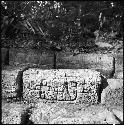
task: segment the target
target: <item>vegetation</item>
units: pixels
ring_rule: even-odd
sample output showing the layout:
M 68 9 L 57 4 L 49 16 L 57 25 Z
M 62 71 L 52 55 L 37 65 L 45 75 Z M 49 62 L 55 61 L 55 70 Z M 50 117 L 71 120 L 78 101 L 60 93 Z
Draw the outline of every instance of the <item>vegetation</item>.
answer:
M 109 34 L 115 33 L 115 37 L 121 38 L 123 32 L 122 27 L 123 5 L 121 1 L 1 1 L 1 15 L 2 24 L 1 22 L 2 38 L 2 47 L 24 47 L 35 48 L 40 49 L 44 47 L 49 49 L 49 45 L 52 44 L 61 46 L 66 49 L 67 47 L 73 50 L 77 48 L 81 50 L 80 48 L 84 48 L 88 49 L 93 46 L 94 46 L 94 42 L 96 37 L 93 33 L 97 30 L 108 40 Z M 103 34 L 108 34 L 107 37 Z

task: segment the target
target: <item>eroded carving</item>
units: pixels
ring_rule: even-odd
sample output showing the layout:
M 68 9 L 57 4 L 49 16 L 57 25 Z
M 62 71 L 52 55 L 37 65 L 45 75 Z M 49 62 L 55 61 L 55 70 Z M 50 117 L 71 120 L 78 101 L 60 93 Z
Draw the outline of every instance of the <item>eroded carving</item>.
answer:
M 35 70 L 30 70 L 25 72 L 24 77 L 24 88 L 25 86 L 24 93 L 24 98 L 29 99 L 33 98 L 32 97 L 44 99 L 48 100 L 65 101 L 73 101 L 80 102 L 81 100 L 82 104 L 84 102 L 89 103 L 89 102 L 93 103 L 97 103 L 98 101 L 98 94 L 97 96 L 98 87 L 101 81 L 100 73 L 96 71 L 92 70 L 85 69 L 75 70 L 67 70 L 60 69 L 62 70 L 52 70 L 54 71 L 48 70 L 39 70 L 39 74 L 35 74 L 38 72 Z M 33 80 L 33 78 L 35 75 L 35 80 Z M 33 71 L 33 75 L 32 73 Z M 29 89 L 26 89 L 27 88 Z

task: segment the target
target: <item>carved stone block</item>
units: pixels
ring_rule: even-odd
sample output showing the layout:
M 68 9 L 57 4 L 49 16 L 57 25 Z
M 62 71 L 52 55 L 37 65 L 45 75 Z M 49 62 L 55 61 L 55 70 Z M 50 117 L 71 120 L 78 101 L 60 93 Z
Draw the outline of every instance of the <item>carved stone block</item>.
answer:
M 101 78 L 100 73 L 94 70 L 86 69 L 68 69 L 50 70 L 32 69 L 28 69 L 30 70 L 25 71 L 23 75 L 23 82 L 24 84 L 23 89 L 24 95 L 23 95 L 25 99 L 29 99 L 29 97 L 31 98 L 35 95 L 34 97 L 48 100 L 65 101 L 69 101 L 85 103 L 97 103 L 98 99 L 98 93 L 97 93 L 99 84 L 101 84 Z M 36 94 L 38 95 L 33 94 L 32 90 L 34 93 L 38 93 Z M 28 86 L 28 89 L 25 88 Z M 39 90 L 39 94 L 38 92 Z

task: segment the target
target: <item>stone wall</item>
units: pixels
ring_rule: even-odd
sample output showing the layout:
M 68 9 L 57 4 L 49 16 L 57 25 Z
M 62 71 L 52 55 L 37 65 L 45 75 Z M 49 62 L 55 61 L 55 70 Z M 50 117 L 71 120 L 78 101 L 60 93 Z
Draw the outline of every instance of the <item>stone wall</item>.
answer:
M 115 78 L 120 78 L 118 79 L 122 78 L 123 80 L 123 54 L 124 53 L 115 55 L 115 76 L 114 74 Z
M 32 95 L 37 96 L 35 95 L 40 89 L 40 94 L 36 95 L 43 99 L 53 100 L 64 101 L 79 101 L 80 98 L 83 102 L 83 104 L 86 100 L 86 103 L 97 103 L 98 97 L 98 92 L 97 94 L 98 86 L 99 85 L 101 80 L 100 75 L 98 72 L 92 70 L 84 69 L 80 69 L 74 70 L 70 69 L 50 70 L 43 70 L 45 71 L 34 69 L 35 70 L 31 69 L 29 70 L 27 70 L 24 74 L 24 82 L 26 86 L 26 88 L 32 89 L 34 92 L 34 88 L 37 91 L 32 93 L 32 94 L 27 93 L 32 96 Z M 27 94 L 25 95 L 26 99 L 28 97 Z M 36 84 L 33 87 L 32 83 Z M 35 82 L 33 78 L 33 77 L 35 77 Z
M 57 61 L 58 67 L 62 69 L 65 67 L 69 69 L 92 69 L 96 70 L 100 72 L 108 78 L 112 77 L 113 74 L 112 74 L 114 70 L 115 67 L 113 66 L 115 66 L 114 61 L 115 61 L 113 57 L 109 55 L 105 54 L 94 54 L 96 53 L 90 54 L 79 54 L 75 56 L 71 56 L 73 55 L 66 57 L 68 56 L 64 56 L 61 52 L 59 55 L 58 53 Z
M 47 64 L 51 64 L 52 66 L 52 59 L 53 61 L 52 57 L 53 58 L 51 53 L 47 53 L 46 51 L 46 53 L 42 53 L 38 50 L 34 49 L 11 49 L 10 52 L 10 64 L 12 65 L 17 63 L 18 64 L 30 63 L 31 64 L 38 64 L 42 65 Z
M 23 98 L 26 100 L 33 100 L 41 98 L 42 99 L 56 101 L 69 101 L 79 103 L 83 103 L 87 104 L 92 103 L 96 103 L 98 102 L 99 90 L 99 85 L 101 84 L 101 80 L 100 73 L 94 70 L 86 69 L 67 69 L 51 70 L 47 70 L 35 69 L 37 68 L 32 69 L 30 68 L 23 73 Z M 6 73 L 4 70 L 2 73 L 3 74 L 2 77 L 3 81 L 2 82 L 2 93 L 3 97 L 11 97 L 16 96 L 16 92 L 15 91 L 17 90 L 18 86 L 15 82 L 16 77 L 19 70 L 17 71 L 12 71 L 7 74 Z M 7 87 L 8 85 L 8 89 Z
M 53 54 L 51 52 L 47 51 L 48 52 L 43 52 L 39 50 L 33 49 L 16 48 L 12 48 L 10 49 L 9 50 L 9 63 L 10 65 L 14 65 L 28 63 L 33 64 L 48 65 L 50 64 L 51 66 L 52 69 L 53 63 L 52 65 L 53 61 Z M 3 64 L 6 57 L 6 53 L 8 49 L 4 48 L 1 48 L 2 60 L 2 62 Z
M 2 64 L 7 65 L 9 65 L 9 52 L 7 48 L 1 48 L 1 60 Z
M 113 73 L 115 65 L 114 62 L 114 58 L 111 56 L 106 55 L 108 54 L 79 54 L 75 56 L 74 56 L 70 54 L 69 55 L 65 52 L 60 52 L 58 53 L 57 54 L 57 65 L 56 63 L 57 69 L 94 69 L 101 72 L 104 75 L 108 78 L 112 78 L 113 76 L 112 72 Z M 9 55 L 10 59 L 10 65 L 21 64 L 23 63 L 24 64 L 28 63 L 33 64 L 38 64 L 44 69 L 52 69 L 53 67 L 53 53 L 51 51 L 43 52 L 41 53 L 40 51 L 36 50 L 18 49 L 10 49 Z M 2 53 L 6 53 L 3 51 L 2 49 Z M 4 56 L 3 57 L 4 59 Z
M 18 74 L 18 72 L 21 70 L 19 69 L 10 71 L 6 70 L 2 70 L 2 77 L 1 81 L 2 87 L 2 97 L 4 98 L 11 97 L 15 97 L 16 96 L 16 92 L 15 91 L 18 87 L 18 85 L 16 83 L 16 78 Z

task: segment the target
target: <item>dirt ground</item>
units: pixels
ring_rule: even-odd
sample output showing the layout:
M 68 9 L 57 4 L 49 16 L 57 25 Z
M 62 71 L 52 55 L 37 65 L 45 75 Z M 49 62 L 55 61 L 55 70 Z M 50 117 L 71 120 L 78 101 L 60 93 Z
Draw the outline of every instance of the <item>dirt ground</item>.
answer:
M 33 119 L 30 121 L 30 117 L 36 113 L 34 112 L 38 110 L 39 114 L 42 112 L 45 114 L 46 112 L 47 121 L 46 123 L 50 123 L 53 120 L 61 116 L 63 118 L 75 118 L 80 117 L 82 116 L 84 120 L 83 123 L 84 124 L 88 122 L 91 124 L 96 124 L 104 122 L 105 123 L 106 121 L 102 119 L 99 120 L 96 116 L 101 112 L 105 111 L 106 109 L 110 111 L 111 111 L 114 109 L 116 109 L 122 112 L 123 112 L 123 88 L 117 90 L 111 91 L 109 93 L 106 97 L 106 101 L 104 105 L 100 104 L 92 105 L 74 104 L 58 102 L 58 103 L 43 102 L 42 100 L 38 100 L 41 102 L 39 104 L 43 105 L 43 103 L 46 107 L 46 109 L 42 111 L 39 111 L 43 108 L 42 107 L 38 108 L 37 105 L 39 103 L 34 102 L 30 103 L 26 102 L 15 102 L 4 100 L 2 100 L 2 119 L 4 124 L 9 123 L 26 123 L 26 121 L 40 124 L 42 124 L 42 121 L 34 120 Z M 11 119 L 15 113 L 12 114 L 15 110 L 17 116 L 19 114 L 17 113 L 25 114 L 19 116 L 21 119 L 22 120 L 18 119 L 17 122 L 15 121 L 11 122 L 7 120 L 5 120 L 5 116 L 7 119 Z M 29 109 L 32 113 L 29 118 L 26 118 L 26 116 L 23 115 L 25 115 L 28 114 L 28 111 Z M 49 109 L 49 113 L 46 111 L 47 107 L 51 107 Z M 85 119 L 89 118 L 90 117 L 89 121 L 85 120 Z M 52 109 L 53 109 L 52 114 L 51 111 Z M 85 113 L 85 118 L 83 116 Z M 50 117 L 49 114 L 50 112 L 51 114 L 50 113 Z M 17 118 L 17 117 L 16 115 L 16 120 Z M 65 121 L 67 122 L 66 124 L 69 122 Z M 119 122 L 122 123 L 122 122 L 123 121 Z M 82 123 L 81 121 L 80 125 Z M 12 112 L 10 112 L 11 110 Z M 58 115 L 57 113 L 58 111 Z M 71 122 L 70 124 L 72 124 Z

